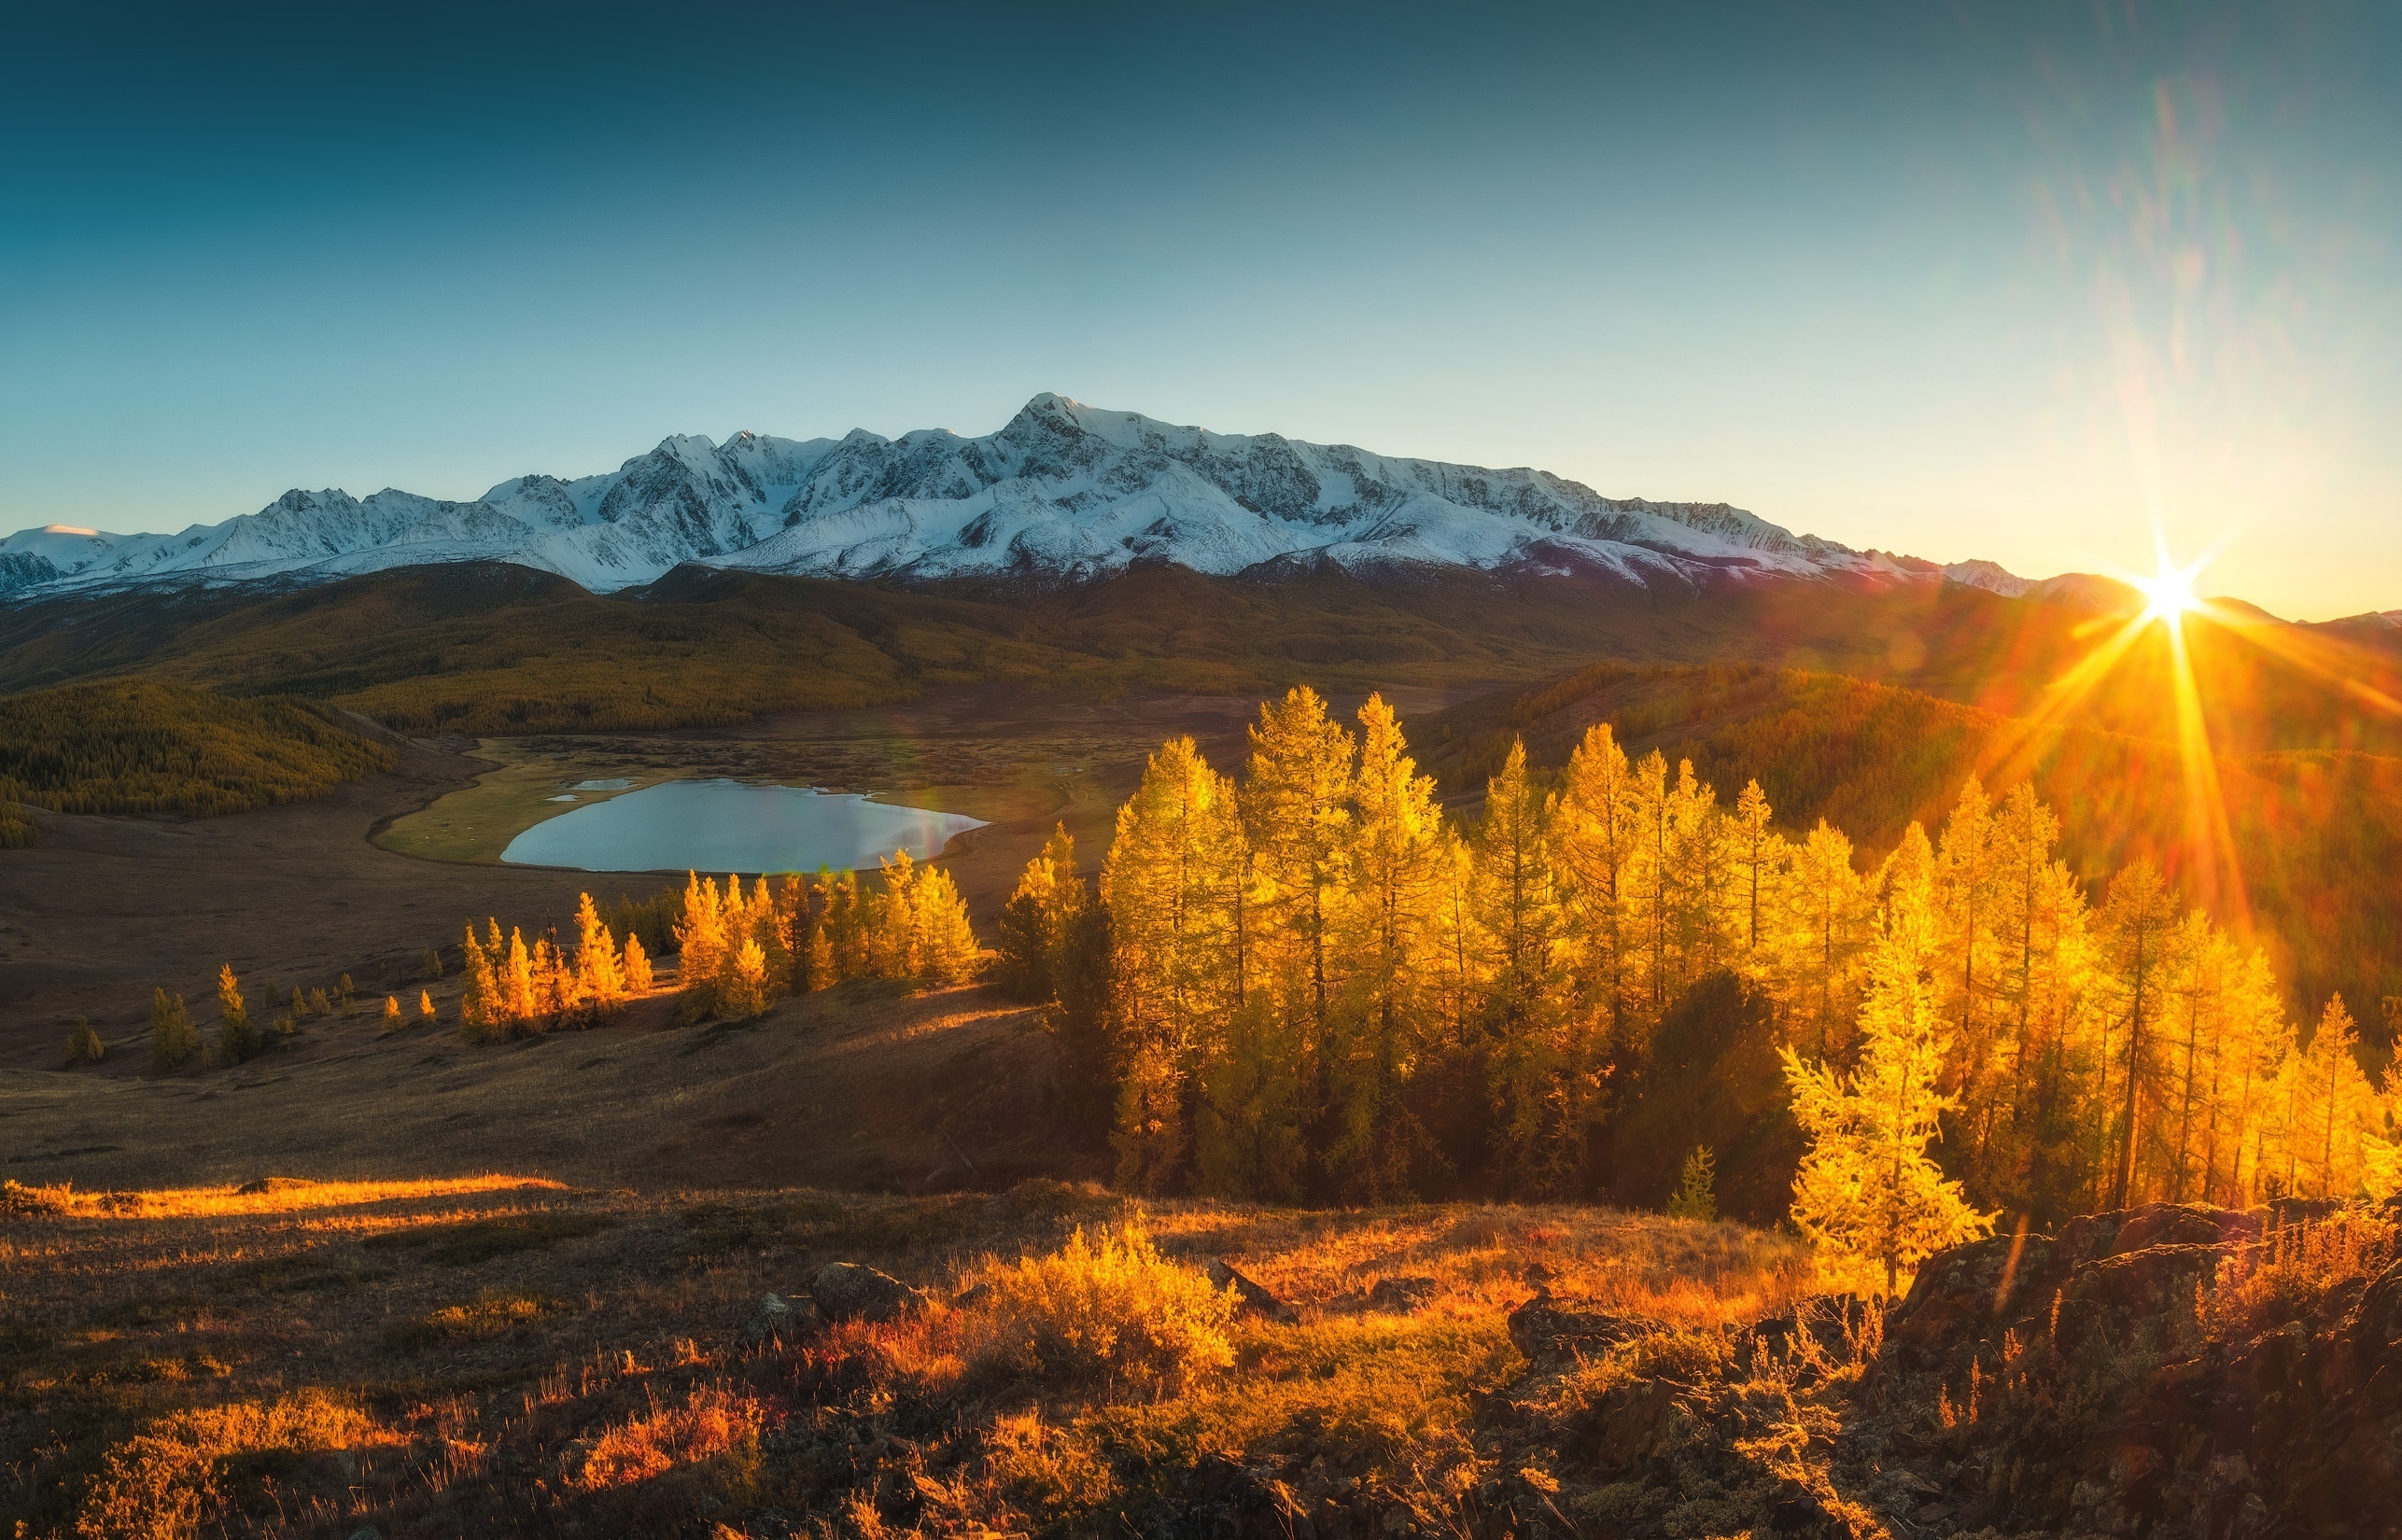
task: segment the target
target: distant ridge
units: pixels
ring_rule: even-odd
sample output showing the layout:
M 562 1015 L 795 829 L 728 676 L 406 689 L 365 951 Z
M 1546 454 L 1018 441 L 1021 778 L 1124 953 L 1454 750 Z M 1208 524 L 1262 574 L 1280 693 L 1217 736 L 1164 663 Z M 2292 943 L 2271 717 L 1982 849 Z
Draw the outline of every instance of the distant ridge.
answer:
M 684 564 L 823 577 L 921 580 L 1014 573 L 1090 578 L 1161 561 L 1218 577 L 1330 563 L 1359 575 L 1422 567 L 1588 573 L 1639 586 L 1692 587 L 1765 577 L 1962 582 L 2015 597 L 2039 587 L 1987 561 L 1945 567 L 1797 534 L 1728 504 L 1608 497 L 1548 471 L 1459 466 L 1260 435 L 1219 434 L 1039 394 L 997 432 L 976 439 L 928 429 L 889 440 L 860 429 L 839 440 L 674 436 L 610 473 L 570 479 L 520 475 L 465 503 L 386 489 L 360 500 L 341 490 L 291 490 L 260 511 L 170 535 L 113 536 L 66 525 L 26 530 L 0 541 L 0 597 L 153 584 L 312 583 L 398 567 L 496 560 L 556 573 L 597 593 L 648 582 Z

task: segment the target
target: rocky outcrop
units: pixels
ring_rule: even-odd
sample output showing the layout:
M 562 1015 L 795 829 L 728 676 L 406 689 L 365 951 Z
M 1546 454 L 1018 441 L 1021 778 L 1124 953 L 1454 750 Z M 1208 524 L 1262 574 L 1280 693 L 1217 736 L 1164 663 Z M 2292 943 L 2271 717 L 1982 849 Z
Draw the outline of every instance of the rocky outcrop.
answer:
M 1538 1364 L 1557 1356 L 1589 1357 L 1608 1347 L 1632 1339 L 1647 1328 L 1638 1321 L 1608 1313 L 1575 1310 L 1555 1301 L 1547 1292 L 1512 1309 L 1506 1322 L 1511 1343 L 1531 1361 Z
M 2402 1535 L 2402 1265 L 2380 1217 L 2347 1218 L 2348 1231 L 2303 1241 L 2300 1226 L 2325 1220 L 2333 1205 L 2289 1205 L 2252 1212 L 2157 1205 L 2070 1221 L 2057 1236 L 1984 1240 L 1931 1258 L 1890 1317 L 1875 1385 L 1887 1438 L 1933 1456 L 1951 1476 L 1939 1498 L 1948 1526 L 1973 1532 L 1984 1523 L 2126 1536 Z M 1906 1409 L 1932 1402 L 1942 1415 L 1914 1423 Z
M 1584 1514 L 1623 1540 L 1698 1533 L 1830 1536 L 2108 1535 L 2131 1540 L 2267 1540 L 2286 1536 L 2402 1536 L 2402 1244 L 2392 1226 L 2401 1212 L 2289 1203 L 2250 1211 L 2163 1204 L 2072 1220 L 2055 1233 L 1996 1237 L 1931 1257 L 1899 1303 L 1830 1297 L 1737 1332 L 1679 1331 L 1554 1297 L 1548 1275 L 1528 1275 L 1535 1295 L 1510 1313 L 1509 1337 L 1527 1361 L 1516 1379 L 1482 1404 L 1479 1436 L 1497 1474 L 1478 1494 L 1496 1533 L 1584 1532 Z

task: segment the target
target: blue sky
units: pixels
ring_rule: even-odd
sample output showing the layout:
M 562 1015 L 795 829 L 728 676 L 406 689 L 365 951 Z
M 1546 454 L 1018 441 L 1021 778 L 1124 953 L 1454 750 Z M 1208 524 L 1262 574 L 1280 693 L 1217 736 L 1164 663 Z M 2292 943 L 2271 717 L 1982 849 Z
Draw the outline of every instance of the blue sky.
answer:
M 165 529 L 254 510 L 291 484 L 469 496 L 517 472 L 605 469 L 672 432 L 990 431 L 1039 389 L 1183 422 L 1567 473 L 1608 494 L 1727 500 L 1848 543 L 2049 571 L 2151 567 L 2156 525 L 2178 557 L 2220 550 L 2201 585 L 2310 619 L 2402 605 L 2401 13 L 2390 7 L 2109 5 L 1681 6 L 1665 17 L 1604 7 L 0 7 L 12 46 L 0 56 L 0 530 L 49 522 Z

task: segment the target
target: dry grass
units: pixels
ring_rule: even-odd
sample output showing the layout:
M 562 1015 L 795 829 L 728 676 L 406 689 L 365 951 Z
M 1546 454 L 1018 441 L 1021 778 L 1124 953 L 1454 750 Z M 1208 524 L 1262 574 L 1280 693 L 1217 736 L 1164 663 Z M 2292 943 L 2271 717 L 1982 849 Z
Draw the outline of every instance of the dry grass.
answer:
M 1820 1292 L 1809 1252 L 1788 1239 L 1738 1225 L 1676 1220 L 1600 1208 L 1565 1206 L 1429 1206 L 1355 1211 L 1278 1211 L 1195 1203 L 1155 1214 L 1155 1233 L 1167 1250 L 1227 1257 L 1303 1313 L 1363 1311 L 1375 1284 L 1386 1279 L 1424 1280 L 1431 1285 L 1420 1309 L 1436 1313 L 1484 1315 L 1517 1303 L 1533 1293 L 1526 1270 L 1540 1266 L 1551 1292 L 1588 1302 L 1591 1308 L 1690 1329 L 1736 1325 L 1788 1312 L 1797 1301 Z
M 459 1178 L 413 1181 L 315 1182 L 298 1179 L 273 1179 L 257 1191 L 243 1191 L 240 1184 L 129 1192 L 78 1192 L 64 1186 L 25 1189 L 48 1211 L 63 1215 L 138 1219 L 180 1219 L 289 1213 L 384 1204 L 395 1200 L 529 1190 L 564 1191 L 566 1184 L 542 1178 L 495 1174 Z
M 741 1463 L 754 1461 L 766 1410 L 758 1400 L 712 1385 L 694 1388 L 677 1404 L 663 1407 L 654 1402 L 643 1415 L 606 1429 L 593 1444 L 572 1481 L 587 1490 L 604 1490 L 653 1479 L 676 1468 L 714 1461 Z
M 2200 1325 L 2212 1337 L 2239 1338 L 2317 1313 L 2327 1297 L 2349 1285 L 2366 1285 L 2402 1255 L 2402 1228 L 2381 1215 L 2345 1209 L 2321 1218 L 2275 1226 L 2220 1263 L 2214 1284 L 2196 1305 Z
M 1368 1490 L 1434 1518 L 1461 1512 L 1492 1463 L 1474 1445 L 1479 1405 L 1524 1369 L 1504 1325 L 1538 1263 L 1559 1294 L 1699 1332 L 1790 1305 L 1810 1276 L 1800 1248 L 1768 1235 L 1595 1211 L 1438 1208 L 1342 1214 L 1169 1203 L 1143 1218 L 1102 1190 L 1046 1181 L 1002 1196 L 880 1198 L 820 1193 L 590 1194 L 489 1177 L 473 1183 L 320 1183 L 247 1197 L 193 1188 L 16 1211 L 0 1239 L 0 1442 L 28 1451 L 0 1477 L 0 1514 L 25 1518 L 28 1534 L 145 1534 L 131 1514 L 156 1509 L 185 1533 L 504 1534 L 581 1524 L 586 1533 L 670 1534 L 766 1511 L 835 1519 L 859 1501 L 884 1525 L 1094 1528 L 1114 1513 L 1182 1501 L 1179 1483 L 1215 1458 L 1281 1469 L 1292 1489 Z M 981 1281 L 988 1293 L 891 1326 L 846 1326 L 794 1348 L 748 1347 L 741 1327 L 763 1293 L 799 1294 L 814 1269 L 836 1258 L 869 1262 L 944 1297 Z M 1299 1308 L 1298 1325 L 1226 1315 L 1199 1269 L 1221 1254 Z M 1368 1293 L 1387 1277 L 1433 1280 L 1414 1308 L 1370 1308 Z

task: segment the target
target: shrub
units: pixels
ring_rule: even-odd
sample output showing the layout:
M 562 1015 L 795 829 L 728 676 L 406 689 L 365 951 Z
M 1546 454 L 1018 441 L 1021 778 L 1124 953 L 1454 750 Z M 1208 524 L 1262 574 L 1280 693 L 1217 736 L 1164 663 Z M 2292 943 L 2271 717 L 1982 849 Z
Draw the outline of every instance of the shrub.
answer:
M 21 1217 L 55 1215 L 67 1212 L 67 1206 L 61 1197 L 62 1189 L 28 1187 L 12 1179 L 0 1180 L 0 1215 Z
M 755 1456 L 765 1411 L 758 1402 L 719 1387 L 705 1386 L 693 1389 L 682 1406 L 661 1407 L 654 1403 L 648 1414 L 610 1429 L 596 1440 L 573 1479 L 576 1485 L 594 1490 L 627 1485 L 658 1477 L 676 1467 L 727 1456 L 737 1463 Z
M 69 1065 L 102 1062 L 106 1057 L 105 1046 L 88 1019 L 80 1019 L 68 1035 L 66 1045 L 66 1061 Z
M 153 1063 L 162 1070 L 173 1070 L 191 1058 L 201 1048 L 201 1039 L 180 994 L 171 995 L 162 988 L 155 989 L 151 1020 L 150 1042 Z
M 1028 1375 L 1059 1383 L 1110 1382 L 1157 1387 L 1226 1367 L 1234 1361 L 1229 1332 L 1237 1302 L 1233 1291 L 1215 1288 L 1201 1273 L 1162 1257 L 1139 1219 L 1089 1234 L 1079 1226 L 1061 1252 L 1011 1264 L 988 1263 L 971 1281 L 974 1302 L 962 1310 L 961 1352 L 972 1370 Z
M 2281 1224 L 2220 1263 L 2213 1290 L 2197 1305 L 2204 1326 L 2213 1337 L 2238 1339 L 2311 1315 L 2330 1294 L 2346 1282 L 2372 1281 L 2402 1253 L 2402 1227 L 2371 1212 L 2343 1209 L 2321 1220 Z
M 260 1034 L 245 1015 L 230 1015 L 221 1019 L 218 1030 L 218 1056 L 219 1062 L 228 1066 L 239 1064 L 258 1056 L 264 1046 Z
M 1667 1211 L 1671 1217 L 1708 1222 L 1717 1218 L 1715 1189 L 1715 1157 L 1708 1146 L 1697 1146 L 1686 1158 L 1681 1170 L 1679 1188 L 1671 1197 Z
M 436 1344 L 478 1340 L 511 1335 L 531 1325 L 542 1317 L 568 1309 L 564 1301 L 545 1294 L 487 1293 L 474 1301 L 440 1308 L 419 1318 L 387 1326 L 383 1337 L 386 1346 L 396 1351 L 412 1351 Z
M 309 1389 L 264 1405 L 250 1403 L 170 1413 L 142 1434 L 112 1449 L 87 1492 L 74 1530 L 78 1536 L 167 1540 L 200 1533 L 204 1520 L 218 1519 L 225 1499 L 220 1484 L 243 1457 L 284 1451 L 298 1457 L 329 1453 L 386 1441 L 361 1411 Z M 325 1472 L 332 1493 L 342 1490 L 338 1468 Z

